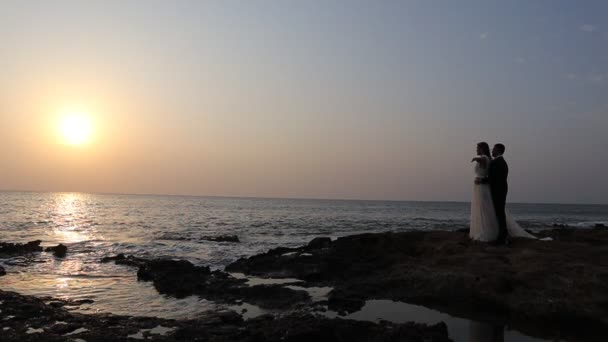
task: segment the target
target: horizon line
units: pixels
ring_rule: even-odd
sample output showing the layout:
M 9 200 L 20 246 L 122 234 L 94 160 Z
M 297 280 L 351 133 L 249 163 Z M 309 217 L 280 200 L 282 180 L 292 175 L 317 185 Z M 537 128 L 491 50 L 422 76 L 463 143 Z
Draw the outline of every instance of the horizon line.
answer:
M 417 202 L 440 203 L 470 203 L 470 201 L 448 200 L 422 200 L 400 199 L 358 199 L 336 198 L 295 197 L 267 197 L 240 195 L 236 196 L 222 195 L 203 195 L 181 194 L 142 193 L 105 192 L 75 191 L 61 191 L 39 190 L 26 190 L 4 189 L 0 189 L 0 192 L 25 193 L 75 193 L 95 195 L 108 195 L 131 196 L 148 196 L 171 197 L 213 198 L 251 199 L 270 200 L 299 200 L 322 201 L 341 201 L 364 202 Z M 599 205 L 603 206 L 608 205 L 608 203 L 572 203 L 550 202 L 509 202 L 506 204 L 539 204 L 562 205 Z

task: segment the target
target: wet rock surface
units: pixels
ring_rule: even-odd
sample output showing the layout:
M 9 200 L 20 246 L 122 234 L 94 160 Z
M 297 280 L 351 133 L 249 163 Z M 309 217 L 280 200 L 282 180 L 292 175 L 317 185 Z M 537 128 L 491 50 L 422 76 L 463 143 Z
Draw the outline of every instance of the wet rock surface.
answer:
M 126 256 L 122 253 L 118 254 L 119 255 L 105 257 L 101 259 L 101 263 L 104 263 L 113 262 L 118 265 L 123 265 L 137 267 L 143 266 L 147 261 L 146 259 L 134 257 L 133 255 Z
M 280 316 L 265 315 L 245 321 L 235 311 L 206 312 L 196 319 L 186 320 L 172 320 L 149 317 L 116 316 L 109 314 L 88 314 L 71 313 L 63 308 L 49 305 L 42 299 L 0 290 L 0 336 L 2 341 L 73 341 L 77 339 L 88 341 L 132 341 L 136 339 L 159 341 L 292 341 L 413 341 L 448 342 L 446 325 L 442 323 L 431 326 L 410 323 L 402 324 L 360 322 L 347 320 L 323 318 L 304 313 L 292 313 Z
M 53 254 L 57 257 L 62 258 L 66 256 L 67 251 L 67 247 L 64 245 L 62 244 L 60 244 L 54 247 L 48 247 L 44 250 L 47 252 L 53 252 Z
M 263 277 L 285 277 L 303 279 L 311 286 L 334 286 L 328 301 L 329 309 L 345 313 L 359 310 L 367 299 L 390 299 L 433 307 L 445 312 L 475 319 L 487 313 L 501 316 L 512 325 L 533 335 L 546 336 L 547 330 L 556 329 L 571 336 L 606 336 L 608 325 L 608 230 L 601 228 L 584 230 L 566 228 L 542 232 L 537 235 L 553 237 L 554 241 L 542 241 L 526 239 L 513 239 L 508 246 L 494 246 L 469 240 L 465 232 L 417 232 L 366 234 L 343 237 L 334 241 L 318 240 L 300 248 L 277 248 L 266 253 L 239 260 L 228 266 L 225 270 Z
M 330 246 L 331 246 L 331 238 L 327 237 L 317 237 L 310 241 L 307 246 L 310 248 L 315 249 L 319 249 L 326 248 Z
M 17 243 L 0 242 L 0 257 L 3 257 L 19 255 L 42 251 L 43 249 L 39 244 L 43 241 L 37 240 L 23 244 Z
M 227 267 L 226 271 L 262 277 L 303 279 L 303 287 L 333 287 L 326 301 L 313 303 L 308 293 L 277 284 L 248 286 L 246 279 L 236 278 L 227 273 L 195 265 L 185 260 L 145 259 L 121 254 L 101 260 L 137 268 L 137 279 L 151 282 L 160 293 L 180 298 L 194 294 L 217 303 L 234 304 L 245 302 L 267 309 L 284 311 L 245 321 L 233 311 L 209 312 L 197 320 L 183 321 L 104 315 L 84 315 L 67 312 L 64 307 L 83 304 L 47 298 L 38 299 L 0 291 L 0 340 L 17 341 L 26 340 L 61 340 L 81 338 L 87 341 L 124 340 L 130 335 L 160 340 L 232 340 L 239 341 L 278 340 L 287 336 L 289 341 L 312 340 L 364 340 L 447 341 L 444 325 L 433 326 L 378 324 L 321 318 L 311 314 L 311 310 L 331 310 L 344 314 L 360 310 L 368 299 L 387 299 L 423 305 L 458 316 L 481 320 L 489 315 L 529 335 L 552 339 L 579 341 L 606 341 L 608 324 L 608 230 L 603 227 L 591 229 L 560 228 L 536 233 L 542 237 L 551 236 L 555 241 L 515 239 L 507 246 L 494 246 L 469 240 L 466 232 L 420 232 L 363 234 L 344 237 L 333 241 L 329 238 L 317 238 L 301 248 L 277 248 L 262 254 L 238 260 Z M 39 240 L 24 244 L 0 243 L 0 255 L 14 256 L 42 251 Z M 153 333 L 158 325 L 176 328 L 167 337 Z
M 147 260 L 130 256 L 119 255 L 105 258 L 101 262 L 114 262 L 119 264 L 138 267 L 137 276 L 140 281 L 151 281 L 159 293 L 170 295 L 180 298 L 192 295 L 198 295 L 203 298 L 218 302 L 232 304 L 243 301 L 268 309 L 286 309 L 309 304 L 311 300 L 309 295 L 304 291 L 294 290 L 278 285 L 262 285 L 250 286 L 246 285 L 247 279 L 239 279 L 219 270 L 211 271 L 209 267 L 196 266 L 185 260 L 156 259 Z
M 37 260 L 35 253 L 41 252 L 45 249 L 39 245 L 43 242 L 40 240 L 36 240 L 25 243 L 18 243 L 0 242 L 0 259 L 7 259 L 2 263 L 6 266 L 28 266 L 35 263 L 45 262 Z M 52 252 L 56 257 L 63 258 L 67 252 L 67 247 L 60 243 L 58 246 L 45 248 L 47 252 Z M 6 270 L 0 265 L 0 276 L 6 275 Z

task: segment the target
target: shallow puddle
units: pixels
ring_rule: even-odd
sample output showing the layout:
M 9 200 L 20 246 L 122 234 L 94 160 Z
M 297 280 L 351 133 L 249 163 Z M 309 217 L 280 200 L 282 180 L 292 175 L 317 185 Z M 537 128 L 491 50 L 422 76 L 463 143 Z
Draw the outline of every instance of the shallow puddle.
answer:
M 150 329 L 140 329 L 137 333 L 126 336 L 131 339 L 143 340 L 148 338 L 147 335 L 157 335 L 164 336 L 176 329 L 172 327 L 165 327 L 161 325 L 159 325 L 154 328 Z
M 284 286 L 287 288 L 298 291 L 304 291 L 308 293 L 311 298 L 312 301 L 315 302 L 323 301 L 328 299 L 329 292 L 334 289 L 331 287 L 307 287 L 295 286 L 289 285 L 291 286 Z
M 249 276 L 242 273 L 229 273 L 232 277 L 239 279 L 247 279 L 247 285 L 251 286 L 262 285 L 274 285 L 295 284 L 304 282 L 303 280 L 292 278 L 265 278 Z
M 176 329 L 172 327 L 165 327 L 161 325 L 159 325 L 149 330 L 150 334 L 155 335 L 159 335 L 163 336 Z
M 26 334 L 33 334 L 38 333 L 42 333 L 45 331 L 41 328 L 35 328 L 29 327 L 27 331 L 26 330 Z
M 75 335 L 88 331 L 89 329 L 80 327 L 82 328 L 75 329 L 74 331 L 65 334 L 62 336 L 70 336 Z
M 330 287 L 308 287 L 298 286 L 297 284 L 303 283 L 306 281 L 294 278 L 264 278 L 249 276 L 242 273 L 230 273 L 230 275 L 238 279 L 247 279 L 246 285 L 250 286 L 263 285 L 286 285 L 283 287 L 298 291 L 304 291 L 308 293 L 314 303 L 328 299 L 329 292 L 334 288 Z
M 71 287 L 88 288 L 86 299 L 93 298 L 95 302 L 76 306 L 74 310 L 85 313 L 110 312 L 116 314 L 125 314 L 139 316 L 153 316 L 177 319 L 195 317 L 202 312 L 224 308 L 236 311 L 246 320 L 277 311 L 265 310 L 255 305 L 243 302 L 236 305 L 227 306 L 210 302 L 195 296 L 180 299 L 159 295 L 151 283 L 139 282 L 132 277 L 98 278 L 91 279 L 68 277 L 48 279 L 44 276 L 37 275 L 36 281 L 32 281 L 33 276 L 26 273 L 17 273 L 4 277 L 3 284 L 9 289 L 33 295 L 49 295 L 61 298 L 69 297 L 66 289 Z M 446 322 L 450 338 L 457 342 L 550 342 L 546 340 L 527 336 L 504 325 L 497 325 L 455 317 L 426 307 L 388 300 L 369 300 L 361 310 L 345 316 L 339 316 L 337 312 L 329 311 L 320 314 L 330 318 L 341 318 L 376 322 L 384 320 L 396 323 L 415 322 L 427 324 Z M 306 291 L 314 303 L 327 300 L 332 287 L 304 287 L 299 285 L 305 281 L 291 278 L 264 278 L 247 276 L 241 273 L 230 273 L 234 278 L 247 279 L 246 284 L 250 286 L 263 285 L 283 285 L 288 289 Z M 165 335 L 174 328 L 159 327 L 152 329 L 144 329 L 127 337 L 135 339 L 145 339 L 144 333 Z M 76 335 L 87 330 L 80 328 L 66 335 Z M 41 333 L 38 329 L 30 328 L 29 333 Z M 133 305 L 144 301 L 147 305 Z M 7 316 L 3 320 L 10 320 L 14 316 Z
M 326 317 L 334 318 L 337 317 L 348 319 L 378 322 L 382 320 L 398 323 L 413 322 L 428 324 L 435 324 L 441 322 L 445 322 L 448 327 L 449 337 L 456 342 L 550 342 L 551 340 L 540 339 L 527 336 L 515 330 L 511 330 L 507 327 L 503 325 L 495 325 L 456 317 L 434 310 L 421 306 L 400 302 L 396 302 L 389 300 L 369 300 L 360 311 L 355 312 L 346 316 L 339 316 L 336 312 L 330 311 L 323 313 Z
M 60 299 L 73 300 L 91 300 L 91 302 L 75 305 L 65 305 L 66 309 L 82 313 L 110 313 L 120 315 L 144 316 L 177 319 L 186 319 L 194 317 L 204 311 L 217 309 L 218 305 L 210 301 L 194 296 L 179 298 L 159 294 L 151 282 L 140 282 L 133 276 L 126 277 L 76 276 L 57 277 L 52 275 L 24 273 L 10 273 L 0 279 L 0 286 L 3 290 L 14 291 L 25 295 L 48 296 Z M 79 296 L 73 296 L 76 292 Z
M 140 331 L 134 334 L 128 335 L 127 336 L 128 340 L 129 339 L 143 340 L 145 338 L 142 331 L 140 329 Z
M 254 318 L 271 312 L 272 311 L 262 309 L 258 306 L 243 302 L 243 303 L 236 305 L 228 306 L 227 309 L 232 310 L 240 314 L 244 320 Z

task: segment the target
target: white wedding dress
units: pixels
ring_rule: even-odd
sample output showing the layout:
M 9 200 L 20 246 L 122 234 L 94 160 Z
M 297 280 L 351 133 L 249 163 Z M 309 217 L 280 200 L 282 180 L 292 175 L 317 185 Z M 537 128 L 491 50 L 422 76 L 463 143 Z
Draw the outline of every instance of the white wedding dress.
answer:
M 498 238 L 499 228 L 497 219 L 493 203 L 489 184 L 474 184 L 473 193 L 471 204 L 470 230 L 469 235 L 471 239 L 486 242 L 494 241 Z M 474 170 L 476 178 L 488 178 L 488 167 L 490 162 L 490 158 L 486 156 L 480 156 L 486 160 L 484 169 L 479 162 L 475 162 Z
M 470 229 L 469 235 L 471 239 L 480 241 L 489 242 L 494 241 L 498 238 L 499 228 L 494 206 L 492 201 L 491 192 L 489 184 L 474 184 L 473 195 L 471 206 Z M 506 209 L 506 220 L 508 236 L 526 238 L 536 239 L 538 238 L 523 229 L 512 217 L 510 213 Z M 486 168 L 482 168 L 479 162 L 475 163 L 474 171 L 477 178 L 488 178 L 488 167 L 491 161 L 490 157 L 484 156 L 480 157 L 486 159 Z M 551 240 L 549 237 L 542 240 Z

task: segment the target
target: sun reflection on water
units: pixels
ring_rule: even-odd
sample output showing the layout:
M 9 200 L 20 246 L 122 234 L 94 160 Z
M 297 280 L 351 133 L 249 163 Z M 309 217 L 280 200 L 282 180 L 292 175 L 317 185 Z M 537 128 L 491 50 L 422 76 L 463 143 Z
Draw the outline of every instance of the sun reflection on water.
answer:
M 57 281 L 56 288 L 59 289 L 63 289 L 68 287 L 69 285 L 68 281 L 69 279 L 70 278 L 62 277 L 57 279 L 56 283 Z
M 91 226 L 92 219 L 95 213 L 91 209 L 89 203 L 89 195 L 77 193 L 59 193 L 57 196 L 53 210 L 54 224 L 52 229 L 56 240 L 66 243 L 76 243 L 99 238 L 94 230 Z

